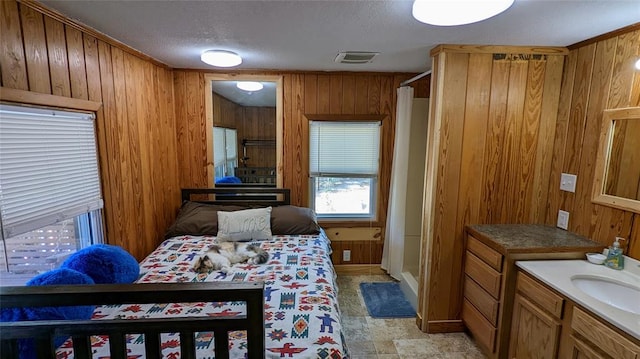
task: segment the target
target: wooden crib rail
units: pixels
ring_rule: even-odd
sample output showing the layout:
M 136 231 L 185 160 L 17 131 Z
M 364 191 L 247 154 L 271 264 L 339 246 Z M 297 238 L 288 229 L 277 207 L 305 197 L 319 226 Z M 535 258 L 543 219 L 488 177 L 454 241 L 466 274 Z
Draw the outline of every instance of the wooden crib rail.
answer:
M 264 284 L 260 282 L 205 282 L 201 283 L 159 283 L 116 285 L 88 285 L 13 287 L 0 287 L 0 308 L 19 307 L 130 304 L 241 301 L 246 303 L 247 315 L 238 317 L 191 317 L 124 320 L 0 322 L 0 340 L 4 359 L 17 357 L 17 339 L 34 338 L 39 358 L 55 358 L 54 338 L 72 336 L 75 358 L 91 358 L 90 335 L 108 335 L 110 344 L 111 358 L 126 358 L 126 334 L 141 333 L 145 334 L 145 349 L 147 358 L 160 357 L 160 333 L 180 333 L 181 358 L 195 358 L 194 333 L 199 332 L 214 332 L 215 358 L 229 358 L 228 331 L 247 330 L 248 358 L 263 358 L 265 350 L 264 311 Z

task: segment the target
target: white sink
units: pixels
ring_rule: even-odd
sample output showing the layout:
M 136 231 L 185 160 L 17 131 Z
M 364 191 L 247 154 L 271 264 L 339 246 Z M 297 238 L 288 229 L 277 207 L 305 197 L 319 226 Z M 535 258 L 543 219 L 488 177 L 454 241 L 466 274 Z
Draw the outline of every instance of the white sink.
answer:
M 627 312 L 636 314 L 640 314 L 640 288 L 614 279 L 596 276 L 582 275 L 576 275 L 571 277 L 572 284 L 586 294 L 602 302 Z

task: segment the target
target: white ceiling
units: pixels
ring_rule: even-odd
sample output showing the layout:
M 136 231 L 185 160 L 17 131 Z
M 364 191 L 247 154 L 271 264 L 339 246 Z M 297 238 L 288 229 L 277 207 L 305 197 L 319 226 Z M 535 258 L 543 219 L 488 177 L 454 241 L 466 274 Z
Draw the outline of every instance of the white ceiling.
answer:
M 212 83 L 212 91 L 229 100 L 241 106 L 260 107 L 276 107 L 276 83 L 261 81 L 264 86 L 262 90 L 252 92 L 239 89 L 236 85 L 238 81 L 232 81 L 214 80 Z
M 64 1 L 60 0 L 43 0 L 44 4 L 124 43 L 174 68 L 212 69 L 199 61 L 200 52 L 209 49 L 226 49 L 239 53 L 245 60 L 237 69 L 404 72 L 421 72 L 430 69 L 429 50 L 439 44 L 485 44 L 566 46 L 640 21 L 640 0 L 518 0 L 506 12 L 486 21 L 458 27 L 439 27 L 427 25 L 414 20 L 411 14 L 412 1 L 402 0 L 212 0 L 204 1 L 182 0 L 163 1 L 89 0 Z M 371 64 L 360 65 L 338 64 L 333 61 L 338 52 L 346 50 L 380 52 Z

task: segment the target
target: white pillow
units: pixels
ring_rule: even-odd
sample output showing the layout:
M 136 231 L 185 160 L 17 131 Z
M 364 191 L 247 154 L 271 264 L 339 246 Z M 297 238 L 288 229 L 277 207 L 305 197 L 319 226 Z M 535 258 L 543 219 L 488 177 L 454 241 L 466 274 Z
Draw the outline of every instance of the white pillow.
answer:
M 252 209 L 229 212 L 218 211 L 218 228 L 217 239 L 225 241 L 262 240 L 268 240 L 272 239 L 271 225 L 270 223 L 271 207 L 266 208 Z

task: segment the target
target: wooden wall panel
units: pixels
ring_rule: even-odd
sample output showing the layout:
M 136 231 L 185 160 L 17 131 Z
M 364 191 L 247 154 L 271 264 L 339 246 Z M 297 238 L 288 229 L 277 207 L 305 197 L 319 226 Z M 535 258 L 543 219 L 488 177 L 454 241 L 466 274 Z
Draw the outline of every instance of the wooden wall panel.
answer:
M 437 290 L 430 291 L 429 304 L 426 308 L 428 313 L 425 317 L 437 320 L 450 318 L 449 311 L 459 309 L 457 295 L 451 296 L 451 292 L 459 291 L 459 278 L 462 266 L 461 255 L 461 244 L 457 244 L 457 239 L 460 235 L 456 229 L 457 225 L 457 208 L 460 184 L 460 177 L 465 111 L 465 107 L 458 104 L 465 104 L 467 90 L 467 79 L 469 67 L 469 54 L 459 53 L 445 55 L 443 82 L 446 84 L 442 94 L 442 120 L 440 130 L 440 145 L 438 149 L 431 149 L 438 152 L 436 197 L 434 198 L 435 204 L 432 245 L 439 249 L 438 255 L 431 257 L 430 277 L 437 278 Z M 439 300 L 443 295 L 452 299 L 457 303 Z
M 545 75 L 543 93 L 543 101 L 541 107 L 538 141 L 538 151 L 536 155 L 536 162 L 534 170 L 532 207 L 529 213 L 529 223 L 534 223 L 542 218 L 546 218 L 548 191 L 546 184 L 548 184 L 553 164 L 551 159 L 553 155 L 554 143 L 551 139 L 555 139 L 556 129 L 556 116 L 558 112 L 563 70 L 564 56 L 548 56 L 547 61 L 548 65 L 545 69 Z
M 45 24 L 49 65 L 49 71 L 52 90 L 52 94 L 67 97 L 71 97 L 71 88 L 69 74 L 67 48 L 66 40 L 64 30 L 64 24 L 45 15 Z
M 88 99 L 87 88 L 87 77 L 84 54 L 84 45 L 81 31 L 66 26 L 65 31 L 67 46 L 67 50 L 69 69 L 71 92 L 72 98 Z
M 21 21 L 16 1 L 2 1 L 0 4 L 0 15 L 2 20 L 0 23 L 0 40 L 2 48 L 0 55 L 0 68 L 2 71 L 2 86 L 7 87 L 24 90 L 28 90 L 27 73 L 26 68 L 23 38 L 21 28 Z
M 44 27 L 44 20 L 42 14 L 28 7 L 21 8 L 21 18 L 24 43 L 27 65 L 27 70 L 30 91 L 48 94 L 51 92 L 47 51 Z
M 276 140 L 276 107 L 244 107 L 241 109 L 242 117 L 241 125 L 242 133 L 241 137 L 239 132 L 238 143 L 239 148 L 238 150 L 239 156 L 242 156 L 242 142 L 244 139 L 251 140 Z M 276 167 L 276 147 L 272 145 L 262 145 L 260 146 L 247 146 L 246 149 L 248 159 L 246 165 L 248 167 Z
M 461 327 L 459 320 L 462 296 L 464 226 L 469 224 L 488 223 L 543 223 L 546 215 L 546 201 L 541 201 L 536 197 L 548 189 L 548 178 L 540 177 L 551 171 L 551 145 L 548 137 L 551 132 L 547 127 L 554 127 L 564 55 L 555 51 L 537 54 L 533 51 L 517 52 L 527 49 L 506 47 L 494 48 L 498 53 L 468 47 L 466 52 L 457 46 L 455 51 L 440 50 L 434 54 L 434 78 L 438 81 L 432 95 L 430 120 L 429 159 L 427 186 L 425 190 L 425 212 L 422 249 L 423 262 L 419 292 L 419 323 L 423 330 L 431 332 L 457 330 Z M 551 118 L 542 119 L 543 114 Z
M 173 82 L 172 71 L 132 55 L 135 51 L 123 51 L 120 45 L 105 42 L 79 29 L 77 24 L 55 18 L 38 4 L 24 3 L 9 0 L 1 2 L 0 38 L 3 48 L 0 58 L 0 69 L 3 87 L 101 102 L 102 106 L 97 115 L 97 132 L 101 179 L 105 203 L 104 212 L 106 232 L 105 242 L 122 246 L 140 260 L 150 253 L 162 240 L 164 232 L 175 218 L 180 199 L 176 152 L 176 131 L 174 119 Z
M 480 204 L 480 215 L 479 220 L 486 223 L 493 223 L 499 221 L 500 215 L 500 202 L 503 195 L 500 191 L 503 186 L 501 174 L 505 172 L 502 167 L 504 162 L 502 147 L 505 129 L 506 109 L 508 84 L 510 72 L 510 62 L 502 60 L 494 60 L 492 66 L 492 72 L 488 124 L 486 145 L 484 151 L 484 158 L 485 168 L 482 183 L 484 184 L 483 195 L 483 200 Z
M 590 203 L 594 170 L 603 109 L 638 106 L 637 97 L 640 92 L 640 72 L 633 69 L 633 63 L 640 55 L 640 29 L 597 41 L 572 50 L 566 60 L 561 93 L 553 155 L 551 176 L 549 181 L 546 223 L 555 225 L 558 209 L 570 212 L 569 230 L 586 236 L 606 245 L 610 245 L 616 236 L 630 238 L 630 243 L 622 243 L 630 249 L 627 253 L 636 258 L 640 258 L 640 246 L 636 243 L 638 231 L 636 227 L 640 226 L 640 215 Z M 560 173 L 577 174 L 578 181 L 575 194 L 559 191 Z

